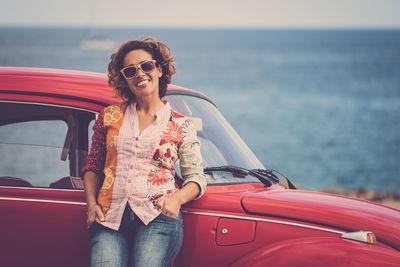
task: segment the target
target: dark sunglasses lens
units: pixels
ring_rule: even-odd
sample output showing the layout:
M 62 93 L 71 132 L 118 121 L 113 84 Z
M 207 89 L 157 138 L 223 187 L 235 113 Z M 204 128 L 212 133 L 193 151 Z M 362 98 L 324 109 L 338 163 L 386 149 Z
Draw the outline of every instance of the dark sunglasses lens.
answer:
M 124 75 L 128 78 L 134 77 L 136 73 L 136 68 L 134 67 L 131 67 L 124 69 Z
M 141 69 L 145 72 L 152 72 L 150 71 L 154 70 L 155 66 L 153 62 L 151 61 L 147 62 L 146 62 L 142 64 L 141 65 Z

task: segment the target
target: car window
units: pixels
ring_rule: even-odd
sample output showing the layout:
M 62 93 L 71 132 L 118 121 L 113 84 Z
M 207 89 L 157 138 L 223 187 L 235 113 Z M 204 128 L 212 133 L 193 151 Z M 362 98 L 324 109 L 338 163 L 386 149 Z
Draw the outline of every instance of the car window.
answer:
M 2 159 L 0 163 L 1 174 L 3 181 L 7 176 L 10 184 L 12 180 L 22 180 L 28 182 L 33 186 L 44 187 L 49 187 L 51 183 L 55 182 L 56 177 L 64 177 L 69 176 L 69 162 L 60 160 L 64 141 L 68 128 L 66 122 L 57 120 L 50 120 L 46 121 L 34 121 L 17 123 L 0 126 L 0 154 Z
M 95 118 L 93 113 L 73 109 L 66 107 L 48 106 L 41 104 L 5 103 L 0 102 L 0 111 L 3 115 L 0 119 L 0 171 L 0 186 L 35 187 L 73 189 L 83 189 L 83 181 L 78 177 L 82 168 L 87 154 L 88 136 L 88 124 Z

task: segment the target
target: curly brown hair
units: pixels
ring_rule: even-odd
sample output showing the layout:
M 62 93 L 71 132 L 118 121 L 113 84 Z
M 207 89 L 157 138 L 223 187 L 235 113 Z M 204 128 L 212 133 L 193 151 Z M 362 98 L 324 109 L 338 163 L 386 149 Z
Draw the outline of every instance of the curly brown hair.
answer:
M 156 61 L 156 66 L 162 66 L 162 76 L 159 80 L 159 95 L 161 99 L 165 94 L 167 89 L 167 85 L 171 83 L 172 79 L 172 75 L 176 73 L 176 69 L 174 65 L 175 58 L 171 56 L 170 49 L 164 44 L 155 40 L 156 39 L 150 37 L 139 40 L 130 40 L 123 43 L 111 56 L 111 60 L 108 66 L 108 84 L 113 87 L 116 94 L 118 96 L 129 101 L 135 101 L 136 97 L 130 89 L 125 79 L 120 71 L 123 67 L 123 61 L 127 53 L 133 50 L 137 50 L 141 49 L 151 54 Z

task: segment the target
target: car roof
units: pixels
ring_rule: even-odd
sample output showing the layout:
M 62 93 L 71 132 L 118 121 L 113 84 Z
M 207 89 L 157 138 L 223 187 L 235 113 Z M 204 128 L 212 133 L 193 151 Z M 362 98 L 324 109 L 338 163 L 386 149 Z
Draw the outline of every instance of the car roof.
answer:
M 32 97 L 69 99 L 73 102 L 80 101 L 88 102 L 96 105 L 105 106 L 121 102 L 121 98 L 116 98 L 112 89 L 108 84 L 107 75 L 102 73 L 89 72 L 73 70 L 38 68 L 16 67 L 0 67 L 0 93 L 4 99 L 4 94 L 15 95 L 27 95 Z M 212 103 L 212 101 L 205 95 L 196 91 L 174 85 L 169 85 L 167 94 L 180 94 L 191 95 L 206 99 Z

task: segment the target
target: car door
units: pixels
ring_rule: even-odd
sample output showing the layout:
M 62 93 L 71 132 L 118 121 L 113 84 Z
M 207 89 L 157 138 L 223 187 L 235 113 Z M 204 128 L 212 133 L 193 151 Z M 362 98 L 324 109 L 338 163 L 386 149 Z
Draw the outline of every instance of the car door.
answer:
M 61 106 L 30 103 L 0 102 L 0 156 L 0 238 L 1 266 L 89 266 L 89 238 L 86 223 L 86 206 L 82 181 L 78 176 L 86 155 L 88 139 L 88 123 L 95 118 L 93 113 Z

